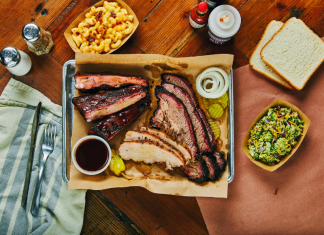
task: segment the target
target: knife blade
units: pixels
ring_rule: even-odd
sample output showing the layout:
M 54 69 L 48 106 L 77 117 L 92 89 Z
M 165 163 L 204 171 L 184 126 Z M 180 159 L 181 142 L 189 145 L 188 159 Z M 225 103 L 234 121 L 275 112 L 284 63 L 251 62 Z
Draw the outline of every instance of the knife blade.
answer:
M 31 169 L 33 161 L 34 151 L 36 143 L 38 126 L 39 122 L 39 118 L 42 104 L 40 101 L 39 104 L 38 104 L 35 112 L 32 126 L 31 139 L 31 143 L 30 147 L 26 173 L 23 191 L 21 204 L 24 208 L 26 205 L 27 198 L 29 186 L 30 183 Z

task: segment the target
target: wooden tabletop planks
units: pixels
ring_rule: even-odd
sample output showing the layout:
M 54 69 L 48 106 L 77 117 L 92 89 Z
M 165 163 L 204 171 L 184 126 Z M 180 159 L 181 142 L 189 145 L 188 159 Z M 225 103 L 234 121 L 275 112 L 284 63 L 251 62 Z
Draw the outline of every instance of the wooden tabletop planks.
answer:
M 85 218 L 84 216 L 85 223 L 83 224 L 83 228 L 81 234 L 118 234 L 122 235 L 127 234 L 145 234 L 131 219 L 117 207 L 107 198 L 98 191 L 88 191 L 86 197 Z
M 140 22 L 138 29 L 127 43 L 114 53 L 123 54 L 130 54 L 153 53 L 179 57 L 226 53 L 234 54 L 234 60 L 233 69 L 248 64 L 248 60 L 261 37 L 267 24 L 272 20 L 280 20 L 284 22 L 291 17 L 299 17 L 320 36 L 324 36 L 324 3 L 320 0 L 228 0 L 224 2 L 234 6 L 240 11 L 242 22 L 239 32 L 227 45 L 221 46 L 215 45 L 209 41 L 206 28 L 198 30 L 191 28 L 188 21 L 189 13 L 193 6 L 199 2 L 198 0 L 124 0 L 134 10 Z M 200 212 L 195 198 L 161 195 L 154 194 L 142 188 L 120 188 L 101 191 L 88 191 L 85 216 L 82 234 L 146 234 L 208 234 L 207 230 Z M 21 29 L 26 23 L 33 21 L 51 32 L 54 40 L 54 47 L 49 55 L 39 57 L 28 52 L 33 62 L 33 66 L 31 72 L 25 76 L 15 78 L 39 90 L 57 104 L 61 104 L 62 76 L 62 66 L 67 60 L 74 59 L 74 54 L 63 36 L 64 32 L 73 20 L 87 8 L 99 1 L 97 0 L 19 0 L 15 1 L 1 1 L 0 8 L 2 15 L 0 33 L 0 49 L 6 46 L 13 46 L 20 50 L 27 51 L 27 46 L 21 36 Z M 0 94 L 12 76 L 4 67 L 0 65 Z M 49 12 L 45 15 L 40 14 L 45 8 Z
M 154 194 L 143 188 L 137 187 L 130 187 L 130 188 L 102 190 L 102 193 L 106 196 L 135 223 L 147 234 L 208 234 L 207 230 L 195 198 L 191 197 L 170 196 L 168 195 Z

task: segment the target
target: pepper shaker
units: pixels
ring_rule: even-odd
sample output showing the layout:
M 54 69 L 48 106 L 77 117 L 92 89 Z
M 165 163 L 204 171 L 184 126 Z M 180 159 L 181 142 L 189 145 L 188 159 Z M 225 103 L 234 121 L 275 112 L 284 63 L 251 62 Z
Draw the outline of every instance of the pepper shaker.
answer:
M 38 55 L 48 54 L 53 46 L 54 45 L 52 37 L 50 33 L 50 32 L 44 30 L 34 23 L 28 23 L 23 27 L 22 31 L 22 35 L 28 46 L 28 49 L 35 54 Z
M 30 57 L 25 52 L 15 49 L 17 48 L 11 47 L 6 47 L 1 50 L 0 55 L 0 62 L 13 74 L 17 76 L 22 76 L 26 74 L 30 71 L 32 64 Z
M 208 6 L 209 9 L 211 10 L 215 8 L 217 6 L 221 4 L 222 0 L 203 0 L 203 2 L 206 2 Z

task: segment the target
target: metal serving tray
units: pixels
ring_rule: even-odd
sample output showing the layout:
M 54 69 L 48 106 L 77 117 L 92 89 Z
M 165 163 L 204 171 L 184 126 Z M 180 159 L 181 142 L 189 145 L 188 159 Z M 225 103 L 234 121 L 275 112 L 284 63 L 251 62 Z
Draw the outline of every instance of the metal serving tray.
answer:
M 72 142 L 73 113 L 73 108 L 72 99 L 74 96 L 74 88 L 75 82 L 74 78 L 75 70 L 75 60 L 68 60 L 63 66 L 63 85 L 62 92 L 63 120 L 63 148 L 62 153 L 63 161 L 63 165 L 62 169 L 63 179 L 67 184 L 69 183 L 70 167 L 71 160 Z M 229 114 L 229 124 L 228 133 L 229 139 L 229 152 L 227 158 L 229 169 L 230 174 L 228 179 L 228 183 L 232 182 L 234 178 L 234 117 L 233 94 L 233 74 L 231 70 L 230 76 L 229 97 L 229 104 L 228 108 Z

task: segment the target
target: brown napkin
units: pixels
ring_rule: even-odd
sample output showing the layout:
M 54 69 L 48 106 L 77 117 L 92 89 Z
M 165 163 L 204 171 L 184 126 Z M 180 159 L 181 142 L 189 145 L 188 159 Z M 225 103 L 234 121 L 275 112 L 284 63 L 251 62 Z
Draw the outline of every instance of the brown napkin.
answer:
M 235 176 L 233 182 L 228 186 L 228 199 L 197 198 L 201 211 L 210 234 L 319 234 L 324 232 L 324 202 L 323 198 L 324 192 L 324 124 L 324 109 L 323 105 L 324 97 L 324 65 L 313 75 L 303 90 L 299 91 L 292 91 L 273 83 L 247 66 L 234 70 L 234 88 L 235 156 Z M 254 119 L 265 107 L 278 98 L 286 100 L 301 109 L 311 119 L 311 124 L 307 134 L 300 147 L 297 151 L 284 165 L 274 172 L 264 170 L 252 163 L 244 154 L 241 148 L 244 137 L 250 125 Z

